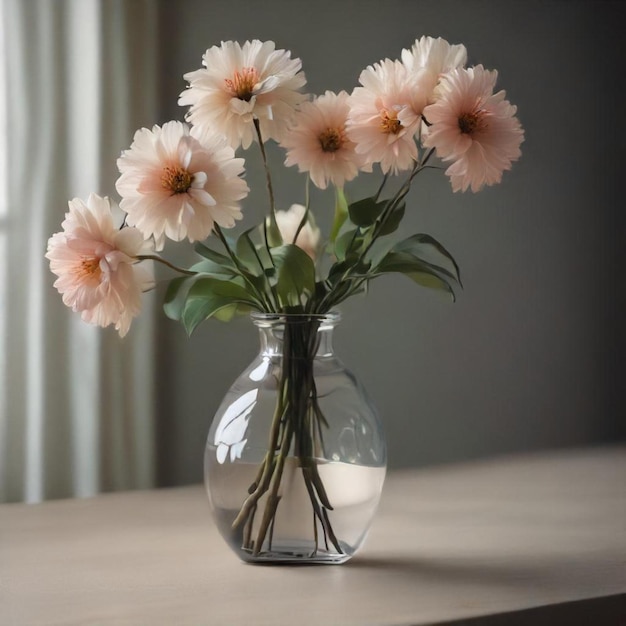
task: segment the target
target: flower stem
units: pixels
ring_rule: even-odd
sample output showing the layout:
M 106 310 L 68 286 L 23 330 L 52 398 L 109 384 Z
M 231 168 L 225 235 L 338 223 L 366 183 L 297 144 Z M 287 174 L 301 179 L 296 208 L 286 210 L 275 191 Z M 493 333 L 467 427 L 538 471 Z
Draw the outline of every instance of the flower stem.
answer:
M 298 226 L 292 241 L 291 243 L 295 245 L 298 237 L 302 229 L 305 225 L 308 220 L 309 215 L 310 201 L 310 178 L 308 175 L 306 179 L 305 192 L 305 211 L 303 216 Z
M 325 295 L 319 305 L 318 312 L 326 312 L 355 292 L 353 281 L 358 280 L 358 287 L 366 281 L 368 277 L 351 277 L 354 267 L 359 268 L 362 262 L 378 238 L 388 218 L 399 205 L 409 192 L 415 176 L 426 167 L 427 162 L 435 150 L 431 148 L 421 161 L 416 161 L 408 177 L 398 191 L 388 200 L 384 209 L 374 226 L 370 241 L 361 252 L 356 262 L 349 266 L 333 290 Z M 339 286 L 347 280 L 351 283 L 347 290 L 342 292 Z M 356 230 L 350 244 L 349 249 L 356 238 Z M 381 184 L 379 192 L 383 189 Z
M 267 498 L 260 526 L 253 550 L 253 554 L 258 555 L 262 549 L 270 523 L 274 520 L 280 498 L 278 494 L 283 474 L 285 461 L 289 451 L 293 434 L 293 425 L 292 420 L 287 420 L 284 429 L 280 451 L 276 458 L 274 469 L 272 473 L 270 484 L 270 491 Z
M 267 451 L 258 473 L 255 481 L 249 490 L 249 495 L 244 502 L 236 518 L 232 523 L 232 527 L 236 528 L 245 521 L 248 521 L 251 527 L 258 500 L 264 495 L 268 488 L 272 474 L 275 451 L 278 446 L 281 423 L 283 419 L 285 410 L 284 403 L 284 380 L 278 392 L 278 396 L 270 431 Z M 244 548 L 249 548 L 250 546 L 244 544 Z
M 135 258 L 140 261 L 147 260 L 152 260 L 160 263 L 182 274 L 189 275 L 196 275 L 197 272 L 190 270 L 185 269 L 177 266 L 157 255 L 137 255 Z
M 291 417 L 294 429 L 294 453 L 299 462 L 303 478 L 314 513 L 322 527 L 326 548 L 329 539 L 338 553 L 343 553 L 326 512 L 333 509 L 319 474 L 316 456 L 315 436 L 319 426 L 321 411 L 317 403 L 317 395 L 314 374 L 314 361 L 319 345 L 319 321 L 311 321 L 307 323 L 287 323 L 285 330 L 283 358 L 284 374 L 289 380 L 288 394 L 290 409 L 286 416 Z M 315 532 L 315 552 L 318 548 L 318 536 Z
M 435 148 L 432 148 L 421 161 L 416 161 L 407 179 L 401 187 L 387 204 L 382 214 L 376 224 L 370 241 L 360 255 L 358 261 L 355 265 L 356 267 L 363 260 L 377 239 L 388 218 L 406 196 L 409 192 L 413 181 L 417 174 L 424 169 L 426 163 L 431 156 Z
M 249 285 L 256 299 L 261 304 L 261 308 L 267 312 L 271 311 L 266 299 L 266 294 L 259 290 L 250 278 L 249 278 L 247 270 L 242 266 L 240 261 L 231 248 L 219 225 L 215 222 L 214 226 L 214 230 L 218 237 L 221 241 L 228 255 L 233 262 L 239 273 L 247 284 Z
M 270 224 L 269 233 L 266 226 L 264 227 L 265 243 L 271 259 L 270 244 L 270 239 L 280 242 L 282 240 L 276 220 L 275 210 L 275 200 L 272 179 L 264 143 L 260 127 L 260 121 L 254 117 L 254 125 L 258 140 L 266 178 L 266 184 L 268 192 L 270 208 L 269 215 Z
M 271 212 L 275 213 L 275 205 L 272 181 L 263 139 L 261 132 L 259 119 L 255 118 L 254 121 L 254 125 L 258 140 L 266 176 L 266 181 L 269 198 Z
M 312 556 L 318 551 L 321 538 L 318 532 L 318 522 L 323 533 L 324 546 L 328 551 L 330 543 L 338 554 L 344 553 L 334 532 L 328 513 L 332 508 L 317 466 L 316 453 L 319 446 L 318 433 L 321 427 L 320 422 L 327 424 L 317 403 L 317 394 L 314 376 L 314 359 L 319 346 L 319 321 L 285 321 L 281 368 L 275 410 L 270 429 L 268 447 L 255 479 L 248 489 L 249 494 L 232 524 L 232 528 L 243 527 L 242 548 L 255 556 L 271 550 L 277 513 L 282 496 L 280 491 L 287 462 L 291 453 L 300 470 L 312 506 L 314 523 L 313 536 L 314 546 Z M 262 514 L 257 530 L 253 529 L 257 509 Z
M 375 196 L 374 197 L 375 201 L 379 201 L 378 200 L 385 186 L 388 179 L 388 173 L 385 173 L 383 177 L 382 181 L 379 187 Z

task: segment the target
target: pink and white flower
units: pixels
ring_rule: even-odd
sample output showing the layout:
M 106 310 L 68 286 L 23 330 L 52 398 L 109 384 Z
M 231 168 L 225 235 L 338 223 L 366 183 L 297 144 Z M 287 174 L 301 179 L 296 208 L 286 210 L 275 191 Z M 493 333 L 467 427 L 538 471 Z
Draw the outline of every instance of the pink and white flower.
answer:
M 185 74 L 184 78 L 189 82 L 189 88 L 180 94 L 179 105 L 191 105 L 186 119 L 195 126 L 208 127 L 223 134 L 234 149 L 242 145 L 244 149 L 249 147 L 255 136 L 253 121 L 258 118 L 263 138 L 280 140 L 297 105 L 306 97 L 297 91 L 306 83 L 300 59 L 292 59 L 289 51 L 275 49 L 274 41 L 247 41 L 241 46 L 238 42 L 226 41 L 207 50 L 203 57 L 204 68 Z
M 280 144 L 287 149 L 286 166 L 297 165 L 300 172 L 308 172 L 313 183 L 324 190 L 330 182 L 338 187 L 342 187 L 345 181 L 354 179 L 365 162 L 363 156 L 356 153 L 354 142 L 349 139 L 346 133 L 346 122 L 349 111 L 348 99 L 349 95 L 344 91 L 336 94 L 328 90 L 325 94 L 303 104 L 294 119 L 290 130 Z
M 436 98 L 438 85 L 442 76 L 447 72 L 465 65 L 467 57 L 466 47 L 461 44 L 452 45 L 442 38 L 433 38 L 426 35 L 415 41 L 411 49 L 403 49 L 401 56 L 403 65 L 406 67 L 409 79 L 419 83 L 420 98 L 426 97 L 427 103 L 432 103 Z M 411 126 L 419 122 L 422 110 L 417 107 L 406 107 L 399 113 L 399 118 L 403 125 Z
M 424 71 L 428 73 L 432 84 L 433 90 L 443 74 L 465 65 L 467 58 L 467 52 L 465 46 L 461 44 L 452 45 L 442 38 L 435 38 L 428 36 L 423 36 L 416 41 L 411 49 L 403 49 L 401 56 L 402 62 L 410 73 Z
M 141 293 L 153 287 L 154 281 L 151 271 L 143 264 L 139 264 L 137 256 L 150 253 L 152 247 L 137 229 L 131 227 L 117 228 L 114 223 L 109 199 L 91 193 L 86 203 L 77 197 L 69 202 L 69 210 L 62 224 L 63 231 L 55 234 L 49 239 L 46 256 L 50 260 L 50 270 L 59 277 L 53 284 L 62 296 L 64 304 L 81 314 L 82 320 L 102 327 L 114 324 L 121 337 L 128 332 L 132 319 L 139 314 L 141 307 Z
M 430 124 L 428 135 L 424 139 L 424 146 L 435 148 L 437 155 L 445 162 L 452 162 L 445 172 L 451 179 L 453 191 L 464 191 L 470 188 L 475 193 L 485 185 L 492 185 L 500 182 L 504 170 L 508 170 L 521 154 L 520 146 L 524 139 L 524 132 L 515 114 L 517 109 L 505 99 L 505 91 L 493 92 L 497 77 L 497 71 L 488 71 L 479 65 L 473 68 L 453 70 L 442 78 L 438 100 L 424 109 L 424 115 Z
M 123 152 L 117 163 L 121 175 L 116 184 L 117 191 L 122 197 L 120 207 L 127 212 L 127 223 L 137 227 L 146 238 L 154 237 L 157 249 L 162 249 L 165 237 L 178 242 L 186 238 L 191 242 L 207 238 L 216 224 L 231 229 L 242 215 L 239 203 L 248 193 L 248 186 L 240 177 L 244 170 L 244 159 L 235 158 L 233 149 L 225 143 L 223 138 L 206 129 L 195 127 L 191 129 L 181 122 L 171 121 L 160 127 L 155 125 L 151 130 L 144 128 L 137 131 L 130 149 Z
M 348 138 L 355 142 L 357 153 L 363 156 L 367 164 L 379 162 L 383 173 L 410 170 L 417 157 L 417 149 L 414 137 L 423 108 L 427 103 L 429 93 L 424 89 L 420 76 L 409 76 L 406 68 L 401 62 L 387 59 L 365 69 L 359 77 L 360 87 L 355 88 L 350 98 L 350 110 L 346 126 Z M 413 120 L 407 127 L 400 119 L 401 114 L 405 109 L 409 109 Z
M 310 212 L 304 225 L 298 234 L 297 239 L 293 242 L 306 211 L 305 207 L 299 204 L 294 204 L 286 211 L 276 211 L 275 215 L 278 228 L 285 243 L 294 243 L 303 250 L 315 261 L 318 252 L 321 235 L 320 229 L 316 225 Z

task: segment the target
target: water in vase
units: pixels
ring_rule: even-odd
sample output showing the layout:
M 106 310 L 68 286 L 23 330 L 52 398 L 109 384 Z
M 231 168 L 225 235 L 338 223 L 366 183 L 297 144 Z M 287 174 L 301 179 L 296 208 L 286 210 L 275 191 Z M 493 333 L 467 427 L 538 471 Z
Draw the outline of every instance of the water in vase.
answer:
M 322 461 L 318 462 L 318 470 L 333 510 L 328 512 L 329 519 L 342 551 L 338 552 L 325 536 L 321 525 L 315 516 L 298 461 L 290 457 L 286 462 L 279 492 L 280 500 L 272 529 L 265 541 L 262 550 L 253 560 L 302 560 L 303 556 L 314 560 L 340 562 L 348 559 L 363 542 L 377 507 L 385 475 L 385 467 L 373 467 L 347 463 Z M 206 467 L 206 485 L 219 530 L 230 546 L 245 560 L 252 560 L 243 548 L 243 527 L 232 528 L 232 524 L 258 472 L 258 463 L 219 463 L 211 460 Z M 254 537 L 262 518 L 265 496 L 259 501 L 251 532 Z M 208 450 L 207 459 L 216 459 L 215 451 Z

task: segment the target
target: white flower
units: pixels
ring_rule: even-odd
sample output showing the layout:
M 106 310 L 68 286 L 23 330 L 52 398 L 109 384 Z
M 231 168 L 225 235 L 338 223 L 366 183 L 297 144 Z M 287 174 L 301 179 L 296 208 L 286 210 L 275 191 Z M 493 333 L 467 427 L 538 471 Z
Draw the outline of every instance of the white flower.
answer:
M 433 90 L 443 74 L 465 65 L 467 57 L 466 47 L 461 44 L 452 45 L 442 38 L 435 38 L 424 36 L 415 42 L 410 50 L 404 49 L 401 55 L 402 61 L 409 72 L 419 72 L 423 70 L 429 74 Z
M 299 59 L 291 59 L 289 51 L 275 49 L 275 42 L 254 40 L 245 42 L 242 47 L 238 42 L 228 41 L 222 42 L 220 47 L 214 46 L 207 50 L 202 58 L 205 68 L 188 73 L 184 77 L 191 86 L 180 95 L 179 105 L 191 105 L 186 119 L 194 125 L 204 127 L 223 134 L 234 149 L 242 145 L 244 149 L 249 147 L 255 136 L 253 120 L 258 118 L 263 139 L 280 140 L 297 105 L 306 97 L 297 91 L 306 83 Z
M 276 222 L 282 237 L 285 244 L 289 244 L 294 243 L 308 254 L 315 261 L 317 254 L 321 235 L 320 230 L 315 224 L 310 211 L 306 222 L 298 234 L 297 238 L 294 242 L 294 238 L 306 211 L 305 207 L 299 204 L 294 204 L 286 211 L 276 211 Z
M 144 128 L 136 132 L 131 148 L 123 153 L 117 162 L 121 175 L 115 186 L 122 197 L 120 207 L 128 213 L 127 223 L 135 226 L 147 237 L 154 237 L 158 249 L 162 249 L 165 237 L 178 241 L 188 238 L 191 242 L 207 238 L 216 224 L 231 229 L 242 216 L 239 203 L 248 193 L 248 186 L 240 177 L 243 171 L 244 159 L 234 157 L 234 152 L 219 136 L 195 127 L 190 131 L 188 126 L 175 120 L 149 130 Z

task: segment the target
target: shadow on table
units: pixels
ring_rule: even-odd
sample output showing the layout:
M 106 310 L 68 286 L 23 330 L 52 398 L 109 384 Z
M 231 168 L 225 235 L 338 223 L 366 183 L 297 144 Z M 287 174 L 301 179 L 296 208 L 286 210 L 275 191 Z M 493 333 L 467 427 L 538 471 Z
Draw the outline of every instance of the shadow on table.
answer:
M 416 558 L 411 556 L 393 555 L 387 556 L 365 555 L 356 557 L 343 566 L 350 569 L 365 570 L 369 569 L 387 575 L 395 575 L 413 579 L 417 582 L 437 580 L 439 583 L 447 581 L 457 584 L 461 582 L 474 585 L 514 585 L 518 588 L 522 583 L 542 589 L 548 584 L 553 591 L 561 588 L 570 590 L 577 585 L 584 589 L 589 576 L 589 566 L 587 561 L 580 556 L 554 555 L 543 555 L 539 557 L 529 557 L 511 556 L 510 562 L 503 558 L 493 559 L 479 559 L 470 557 L 448 558 Z
M 626 626 L 626 594 L 615 595 L 528 609 L 488 616 L 442 622 L 438 622 L 430 626 Z
M 567 598 L 575 587 L 588 591 L 589 598 L 581 601 L 564 602 L 496 615 L 468 619 L 437 622 L 438 626 L 626 626 L 626 594 L 607 595 L 595 598 L 592 588 L 588 587 L 589 571 L 588 563 L 581 557 L 544 555 L 540 558 L 527 557 L 522 560 L 518 555 L 510 563 L 502 560 L 480 560 L 469 558 L 444 558 L 434 559 L 397 556 L 366 555 L 354 558 L 342 567 L 398 579 L 405 588 L 431 585 L 436 582 L 438 586 L 449 584 L 452 593 L 461 584 L 465 586 L 487 586 L 500 588 L 525 586 L 531 594 L 535 589 L 538 597 L 545 597 L 546 590 L 552 596 Z

